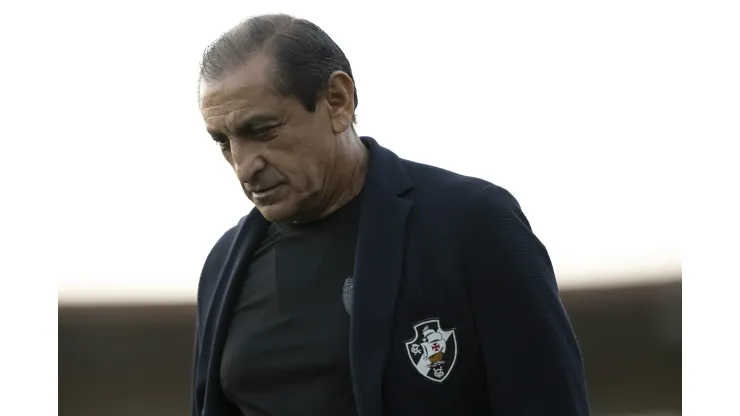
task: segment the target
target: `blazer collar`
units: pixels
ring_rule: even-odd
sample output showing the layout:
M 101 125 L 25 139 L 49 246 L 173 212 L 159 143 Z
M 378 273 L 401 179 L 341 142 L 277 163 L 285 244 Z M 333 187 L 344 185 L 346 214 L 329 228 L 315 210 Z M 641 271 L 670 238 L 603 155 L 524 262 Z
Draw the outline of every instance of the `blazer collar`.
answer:
M 400 158 L 390 151 L 380 146 L 373 138 L 363 137 L 362 142 L 369 148 L 370 158 L 363 193 L 354 270 L 354 281 L 351 326 L 350 331 L 350 359 L 355 398 L 361 416 L 380 416 L 382 412 L 382 374 L 389 349 L 396 299 L 402 276 L 407 218 L 412 206 L 412 200 L 402 197 L 413 188 L 413 183 L 404 169 Z

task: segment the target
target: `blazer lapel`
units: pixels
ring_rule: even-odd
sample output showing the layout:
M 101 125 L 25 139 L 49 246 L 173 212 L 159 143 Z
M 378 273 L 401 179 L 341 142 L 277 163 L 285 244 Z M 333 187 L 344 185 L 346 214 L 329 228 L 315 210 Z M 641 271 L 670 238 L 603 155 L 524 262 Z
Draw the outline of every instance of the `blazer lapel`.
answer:
M 218 278 L 218 282 L 206 318 L 207 322 L 216 322 L 210 330 L 213 336 L 203 339 L 212 339 L 211 352 L 208 364 L 208 378 L 209 382 L 206 388 L 204 408 L 209 409 L 209 401 L 214 400 L 213 404 L 224 403 L 223 397 L 213 397 L 224 395 L 219 385 L 209 385 L 213 383 L 220 384 L 220 367 L 223 347 L 227 333 L 233 305 L 237 297 L 240 279 L 249 264 L 249 260 L 259 245 L 270 223 L 259 212 L 256 207 L 240 224 L 236 235 L 226 257 Z
M 411 200 L 399 196 L 413 188 L 413 184 L 401 165 L 401 161 L 395 154 L 381 147 L 372 139 L 362 137 L 363 141 L 370 151 L 370 158 L 363 193 L 354 270 L 354 288 L 350 336 L 350 360 L 356 404 L 361 416 L 380 416 L 382 412 L 382 375 L 389 348 L 396 299 L 402 274 L 406 228 L 406 221 L 412 205 Z

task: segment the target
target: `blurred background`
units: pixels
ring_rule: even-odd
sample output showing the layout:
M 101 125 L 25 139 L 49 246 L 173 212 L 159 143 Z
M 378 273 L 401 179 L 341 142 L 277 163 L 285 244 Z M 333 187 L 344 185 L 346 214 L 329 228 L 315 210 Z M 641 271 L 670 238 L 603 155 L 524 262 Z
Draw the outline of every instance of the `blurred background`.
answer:
M 190 367 L 192 357 L 194 306 L 188 303 L 164 305 L 151 303 L 144 305 L 104 305 L 96 306 L 60 305 L 59 313 L 59 414 L 64 416 L 123 415 L 189 415 Z M 581 345 L 594 415 L 681 415 L 681 294 L 680 273 L 672 276 L 670 282 L 647 283 L 616 288 L 587 288 L 563 291 L 562 297 Z
M 198 62 L 204 47 L 245 16 L 282 11 L 312 20 L 332 36 L 349 58 L 357 82 L 359 134 L 372 136 L 400 156 L 491 181 L 510 190 L 519 200 L 535 231 L 548 248 L 558 276 L 564 302 L 582 346 L 594 415 L 681 415 L 681 256 L 679 240 L 680 169 L 676 154 L 676 106 L 688 89 L 677 70 L 688 59 L 680 46 L 687 36 L 674 16 L 683 11 L 644 1 L 495 4 L 486 8 L 464 0 L 431 8 L 425 2 L 359 3 L 273 1 L 268 4 L 215 0 L 185 4 L 138 0 L 121 3 L 63 2 L 46 10 L 52 16 L 63 8 L 66 18 L 44 23 L 57 33 L 45 55 L 66 92 L 51 95 L 53 109 L 41 123 L 69 133 L 40 156 L 65 167 L 55 172 L 55 184 L 33 198 L 55 201 L 53 217 L 35 215 L 33 202 L 12 215 L 18 222 L 30 217 L 54 220 L 55 233 L 46 238 L 59 292 L 59 415 L 180 415 L 188 413 L 196 287 L 203 261 L 218 237 L 251 209 L 221 153 L 205 132 L 196 101 Z M 44 183 L 43 172 L 33 177 Z

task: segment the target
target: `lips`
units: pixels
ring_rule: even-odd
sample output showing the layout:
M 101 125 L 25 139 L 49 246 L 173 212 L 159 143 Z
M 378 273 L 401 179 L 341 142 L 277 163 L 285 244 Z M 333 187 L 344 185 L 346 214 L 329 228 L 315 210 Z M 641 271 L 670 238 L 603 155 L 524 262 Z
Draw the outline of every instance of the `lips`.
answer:
M 252 195 L 253 198 L 257 199 L 261 199 L 265 198 L 273 193 L 278 189 L 280 185 L 277 185 L 272 187 L 266 188 L 261 188 L 257 190 L 250 191 Z

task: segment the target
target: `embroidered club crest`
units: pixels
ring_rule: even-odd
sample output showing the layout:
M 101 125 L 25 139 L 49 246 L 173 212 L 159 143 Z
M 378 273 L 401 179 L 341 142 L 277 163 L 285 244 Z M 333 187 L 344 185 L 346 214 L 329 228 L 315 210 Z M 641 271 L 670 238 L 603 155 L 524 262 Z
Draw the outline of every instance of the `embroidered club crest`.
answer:
M 351 315 L 352 304 L 353 286 L 353 279 L 350 275 L 350 277 L 346 278 L 344 283 L 343 290 L 343 294 L 342 294 L 344 306 L 347 312 Z
M 405 345 L 411 362 L 420 374 L 430 380 L 440 383 L 446 379 L 455 365 L 457 354 L 457 348 L 455 330 L 444 330 L 437 319 L 423 321 L 414 325 L 415 337 Z

